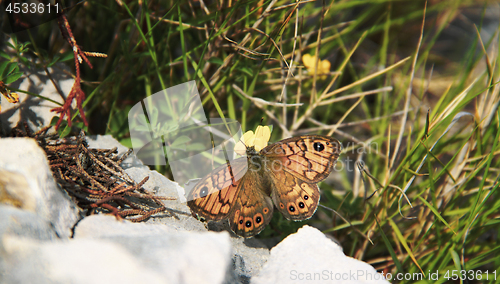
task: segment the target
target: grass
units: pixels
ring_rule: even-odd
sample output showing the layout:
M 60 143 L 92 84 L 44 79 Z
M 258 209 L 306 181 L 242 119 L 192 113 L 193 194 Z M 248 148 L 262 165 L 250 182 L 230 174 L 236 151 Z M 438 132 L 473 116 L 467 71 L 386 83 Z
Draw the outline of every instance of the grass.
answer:
M 486 38 L 478 36 L 491 21 L 486 12 L 487 2 L 458 1 L 431 1 L 425 9 L 425 1 L 336 1 L 296 2 L 267 0 L 206 2 L 196 1 L 147 1 L 147 5 L 137 2 L 87 1 L 68 12 L 67 17 L 76 40 L 83 50 L 106 53 L 108 58 L 91 58 L 94 69 L 81 66 L 82 88 L 88 97 L 84 103 L 90 133 L 111 134 L 125 145 L 130 146 L 127 115 L 133 105 L 160 90 L 195 79 L 208 117 L 231 118 L 240 122 L 243 130 L 253 130 L 262 123 L 274 125 L 271 142 L 290 136 L 318 133 L 332 135 L 343 142 L 345 149 L 341 158 L 343 167 L 321 184 L 323 205 L 336 210 L 351 222 L 351 227 L 328 210 L 321 208 L 310 221 L 293 223 L 276 214 L 271 224 L 259 237 L 285 237 L 307 222 L 340 240 L 346 254 L 370 263 L 384 273 L 425 273 L 425 279 L 419 282 L 446 282 L 455 270 L 473 271 L 475 279 L 481 276 L 484 283 L 490 282 L 500 264 L 498 238 L 500 227 L 499 177 L 500 173 L 500 139 L 498 26 Z M 34 68 L 51 66 L 60 61 L 72 63 L 72 51 L 60 36 L 49 36 L 57 31 L 57 25 L 52 21 L 31 30 L 3 36 L 15 37 L 19 52 L 1 52 L 5 59 Z M 318 55 L 318 66 L 325 59 L 331 62 L 330 74 L 320 74 L 316 66 L 306 68 L 301 60 L 304 54 Z M 464 26 L 468 29 L 464 36 L 449 38 L 454 28 Z M 429 274 L 438 271 L 440 280 L 429 281 Z M 169 175 L 169 167 L 158 167 L 161 171 Z M 39 61 L 27 60 L 26 53 Z M 74 116 L 75 123 L 81 121 L 79 114 Z M 361 235 L 357 230 L 368 236 L 373 243 Z M 488 7 L 498 8 L 498 4 L 490 3 Z M 299 107 L 286 104 L 304 103 Z

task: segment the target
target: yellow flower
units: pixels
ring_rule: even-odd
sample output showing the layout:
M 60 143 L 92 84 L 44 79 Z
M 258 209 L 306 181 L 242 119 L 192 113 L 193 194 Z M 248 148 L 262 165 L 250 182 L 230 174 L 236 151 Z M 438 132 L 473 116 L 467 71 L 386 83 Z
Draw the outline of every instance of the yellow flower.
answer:
M 304 54 L 302 58 L 304 65 L 307 69 L 310 74 L 314 74 L 316 61 L 317 60 L 317 56 L 312 56 L 308 54 Z M 331 64 L 328 60 L 324 59 L 326 60 L 319 60 L 318 62 L 318 66 L 317 70 L 318 74 L 325 74 L 330 72 Z M 328 76 L 324 75 L 319 77 L 324 80 Z
M 247 147 L 251 147 L 253 146 L 256 151 L 259 151 L 266 147 L 270 138 L 271 134 L 271 128 L 268 126 L 262 126 L 258 125 L 255 133 L 251 130 L 247 131 L 240 139 L 235 146 L 234 151 L 240 155 L 245 155 Z

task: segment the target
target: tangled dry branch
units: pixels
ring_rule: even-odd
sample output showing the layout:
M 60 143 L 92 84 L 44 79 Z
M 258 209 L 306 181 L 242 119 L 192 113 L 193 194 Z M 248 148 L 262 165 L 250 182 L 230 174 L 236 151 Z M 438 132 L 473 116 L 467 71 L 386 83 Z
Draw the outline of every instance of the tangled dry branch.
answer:
M 121 156 L 117 155 L 117 148 L 109 149 L 88 149 L 83 130 L 78 137 L 64 138 L 60 139 L 56 134 L 47 134 L 49 126 L 33 134 L 26 125 L 23 129 L 17 126 L 13 131 L 11 136 L 18 137 L 33 137 L 46 153 L 54 178 L 82 209 L 87 210 L 88 214 L 94 214 L 100 212 L 109 213 L 119 218 L 129 217 L 128 221 L 139 222 L 147 219 L 154 214 L 167 211 L 173 217 L 178 218 L 170 209 L 166 207 L 162 200 L 172 200 L 176 198 L 156 196 L 142 187 L 148 181 L 148 177 L 137 183 L 126 173 L 120 165 L 131 152 L 129 151 Z

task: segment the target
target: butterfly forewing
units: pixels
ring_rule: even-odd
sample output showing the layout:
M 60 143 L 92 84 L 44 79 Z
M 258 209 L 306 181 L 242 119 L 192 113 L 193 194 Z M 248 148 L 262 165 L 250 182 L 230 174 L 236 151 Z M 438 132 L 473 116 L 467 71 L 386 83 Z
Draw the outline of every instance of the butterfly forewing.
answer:
M 200 216 L 209 220 L 221 220 L 226 218 L 232 209 L 240 191 L 242 183 L 245 178 L 245 174 L 247 170 L 247 158 L 242 158 L 231 161 L 229 165 L 225 164 L 218 167 L 210 174 L 198 182 L 188 195 L 188 205 L 192 211 Z
M 282 140 L 267 147 L 260 152 L 267 157 L 267 168 L 272 171 L 284 170 L 288 172 L 302 180 L 312 183 L 316 183 L 325 179 L 333 169 L 334 164 L 338 158 L 341 150 L 341 145 L 339 141 L 331 137 L 316 135 L 317 136 L 294 137 Z

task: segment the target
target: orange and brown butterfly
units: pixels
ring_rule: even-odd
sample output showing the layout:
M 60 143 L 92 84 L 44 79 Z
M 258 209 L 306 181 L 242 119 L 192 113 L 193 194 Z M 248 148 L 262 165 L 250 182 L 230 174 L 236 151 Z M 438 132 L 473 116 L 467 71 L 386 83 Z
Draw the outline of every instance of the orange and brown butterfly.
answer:
M 259 126 L 254 135 L 252 131 L 247 132 L 243 137 L 244 146 L 246 157 L 235 159 L 217 168 L 197 183 L 188 195 L 188 205 L 193 213 L 207 220 L 220 220 L 229 219 L 229 223 L 233 232 L 246 238 L 254 236 L 261 232 L 271 220 L 274 206 L 288 219 L 298 221 L 310 218 L 315 212 L 319 203 L 320 195 L 317 183 L 325 179 L 331 172 L 341 151 L 341 145 L 339 141 L 331 137 L 319 135 L 306 135 L 288 138 L 272 144 L 267 145 L 270 135 L 270 128 Z M 241 151 L 241 146 L 236 145 L 235 152 Z

